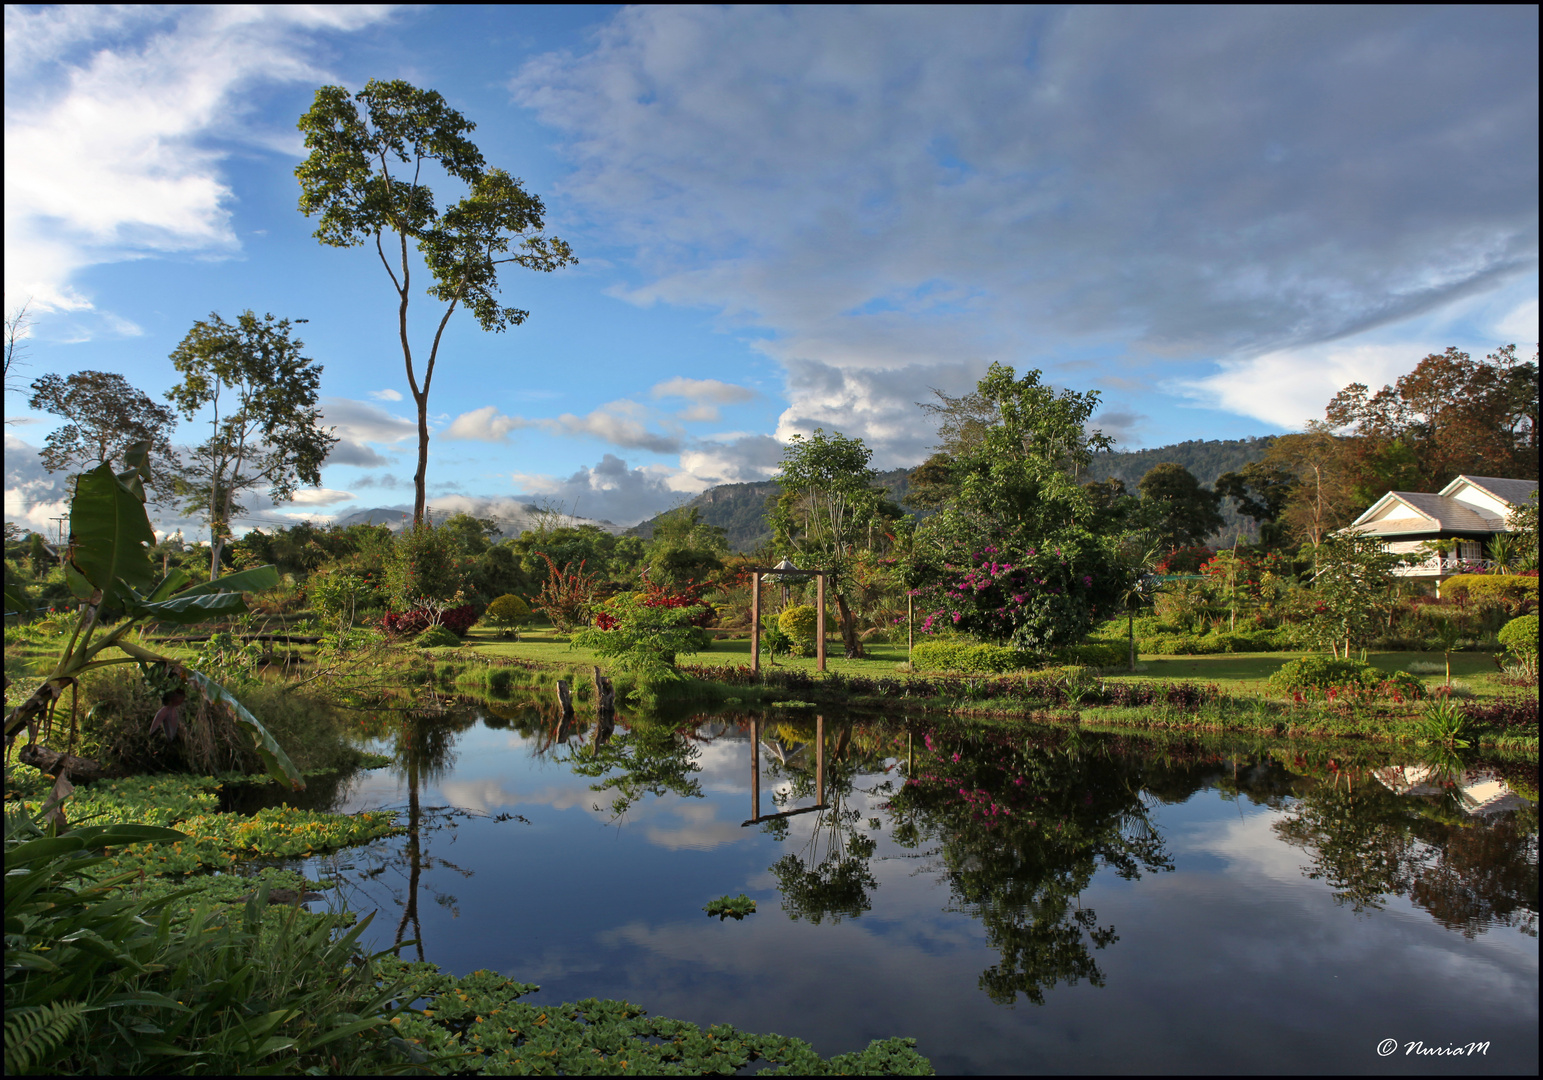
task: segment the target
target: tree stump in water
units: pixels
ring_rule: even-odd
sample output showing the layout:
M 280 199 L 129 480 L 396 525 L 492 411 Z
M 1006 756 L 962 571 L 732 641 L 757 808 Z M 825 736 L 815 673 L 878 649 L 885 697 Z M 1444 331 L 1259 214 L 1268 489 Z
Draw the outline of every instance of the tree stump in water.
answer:
M 557 695 L 563 721 L 572 720 L 574 713 L 572 696 L 569 684 L 566 680 L 558 680 L 556 684 Z
M 593 670 L 593 675 L 596 692 L 597 712 L 602 717 L 608 717 L 614 714 L 615 706 L 615 693 L 613 684 L 609 678 L 602 675 L 600 667 L 596 666 Z

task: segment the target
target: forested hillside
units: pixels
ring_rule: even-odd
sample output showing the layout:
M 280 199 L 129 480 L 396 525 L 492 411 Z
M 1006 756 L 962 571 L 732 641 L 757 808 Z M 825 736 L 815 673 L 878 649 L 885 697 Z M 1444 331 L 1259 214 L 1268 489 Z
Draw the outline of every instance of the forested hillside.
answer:
M 1211 486 L 1222 473 L 1234 471 L 1265 456 L 1273 437 L 1267 436 L 1235 440 L 1193 440 L 1153 449 L 1098 454 L 1084 478 L 1088 481 L 1118 477 L 1133 494 L 1143 474 L 1161 462 L 1175 462 L 1187 468 L 1203 484 Z M 695 497 L 685 506 L 698 509 L 704 521 L 726 529 L 731 551 L 750 551 L 771 539 L 771 530 L 766 518 L 767 502 L 777 494 L 777 485 L 772 481 L 719 485 Z M 1257 535 L 1252 522 L 1239 518 L 1230 500 L 1224 500 L 1221 510 L 1225 524 L 1218 539 L 1230 543 L 1239 527 L 1246 538 Z M 879 473 L 875 481 L 902 505 L 909 486 L 908 469 L 900 468 Z M 657 516 L 628 530 L 628 535 L 651 538 Z

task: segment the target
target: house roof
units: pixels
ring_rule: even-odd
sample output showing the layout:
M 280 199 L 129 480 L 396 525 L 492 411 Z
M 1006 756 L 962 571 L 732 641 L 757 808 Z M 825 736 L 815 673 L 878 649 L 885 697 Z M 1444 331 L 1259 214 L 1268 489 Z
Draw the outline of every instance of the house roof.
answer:
M 1514 506 L 1525 506 L 1539 487 L 1539 481 L 1476 476 L 1463 474 L 1457 477 L 1438 493 L 1444 496 L 1461 485 L 1465 481 Z
M 1483 516 L 1471 506 L 1449 497 L 1426 493 L 1394 491 L 1386 494 L 1356 520 L 1350 527 L 1358 532 L 1377 535 L 1450 531 L 1485 533 L 1505 530 L 1504 522 Z M 1372 520 L 1391 501 L 1399 503 L 1411 513 L 1397 517 Z

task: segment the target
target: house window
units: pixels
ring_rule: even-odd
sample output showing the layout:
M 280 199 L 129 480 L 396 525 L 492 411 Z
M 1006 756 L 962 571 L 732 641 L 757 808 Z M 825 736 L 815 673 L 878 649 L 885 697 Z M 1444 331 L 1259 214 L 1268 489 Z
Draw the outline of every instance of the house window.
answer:
M 1458 547 L 1458 555 L 1460 559 L 1467 560 L 1478 560 L 1482 558 L 1482 549 L 1480 543 L 1473 541 L 1460 541 Z

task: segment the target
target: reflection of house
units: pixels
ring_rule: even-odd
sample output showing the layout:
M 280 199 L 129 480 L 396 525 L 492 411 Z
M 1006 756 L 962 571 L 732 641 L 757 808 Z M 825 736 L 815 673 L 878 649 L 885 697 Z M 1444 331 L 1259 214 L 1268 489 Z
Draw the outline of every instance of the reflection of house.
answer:
M 1506 519 L 1514 509 L 1527 505 L 1538 490 L 1538 481 L 1460 475 L 1436 494 L 1389 491 L 1352 523 L 1346 530 L 1385 538 L 1388 550 L 1399 553 L 1421 553 L 1427 541 L 1453 541 L 1454 551 L 1429 557 L 1398 570 L 1401 575 L 1440 580 L 1489 565 L 1484 551 L 1491 537 L 1508 531 Z
M 1388 789 L 1400 795 L 1425 796 L 1441 796 L 1448 793 L 1447 783 L 1454 782 L 1460 797 L 1461 808 L 1470 816 L 1488 816 L 1508 810 L 1521 809 L 1531 804 L 1516 794 L 1494 772 L 1466 770 L 1455 776 L 1435 766 L 1389 766 L 1373 771 L 1374 777 Z

